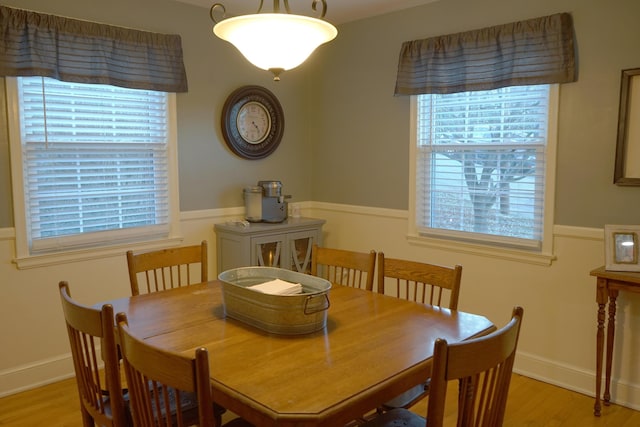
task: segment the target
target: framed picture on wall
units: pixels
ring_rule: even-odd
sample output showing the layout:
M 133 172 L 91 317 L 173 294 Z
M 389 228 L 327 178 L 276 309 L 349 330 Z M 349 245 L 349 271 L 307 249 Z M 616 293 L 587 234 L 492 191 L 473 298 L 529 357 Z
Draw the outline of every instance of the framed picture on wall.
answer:
M 618 126 L 618 130 L 614 176 L 614 183 L 618 185 L 635 186 L 640 186 L 640 72 L 640 68 L 622 70 Z
M 605 225 L 605 269 L 613 271 L 640 271 L 639 252 L 638 246 L 640 231 L 640 225 Z

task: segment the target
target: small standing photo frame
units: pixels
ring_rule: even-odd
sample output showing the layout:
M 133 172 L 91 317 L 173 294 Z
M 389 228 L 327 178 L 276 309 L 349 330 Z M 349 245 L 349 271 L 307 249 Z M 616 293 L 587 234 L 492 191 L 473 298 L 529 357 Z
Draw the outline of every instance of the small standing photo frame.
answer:
M 605 225 L 605 269 L 612 271 L 640 271 L 639 254 L 638 246 L 640 230 L 640 226 L 634 225 Z

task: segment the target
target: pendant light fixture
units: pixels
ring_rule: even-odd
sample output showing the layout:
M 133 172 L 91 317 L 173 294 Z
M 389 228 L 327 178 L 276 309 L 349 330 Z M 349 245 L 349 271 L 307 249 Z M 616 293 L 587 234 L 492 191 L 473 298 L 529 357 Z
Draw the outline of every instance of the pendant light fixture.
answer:
M 273 0 L 273 13 L 262 13 L 263 0 L 261 0 L 256 14 L 227 17 L 224 5 L 217 3 L 210 8 L 210 17 L 215 23 L 213 30 L 214 34 L 220 38 L 231 43 L 244 55 L 247 60 L 257 67 L 272 72 L 275 81 L 279 81 L 282 72 L 296 67 L 303 63 L 318 46 L 334 39 L 337 34 L 337 30 L 333 25 L 322 19 L 326 13 L 327 5 L 325 0 L 312 0 L 312 10 L 317 11 L 319 3 L 321 7 L 319 18 L 293 14 L 290 11 L 288 0 L 283 0 L 285 12 L 280 12 L 280 0 Z M 221 19 L 216 17 L 222 13 Z

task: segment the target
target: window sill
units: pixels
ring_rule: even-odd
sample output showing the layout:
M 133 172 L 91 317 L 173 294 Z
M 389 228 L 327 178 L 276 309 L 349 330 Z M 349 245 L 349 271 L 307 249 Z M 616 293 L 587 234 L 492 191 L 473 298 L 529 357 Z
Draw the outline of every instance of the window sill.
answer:
M 557 257 L 553 254 L 538 252 L 534 252 L 509 248 L 497 247 L 493 247 L 484 245 L 423 236 L 414 234 L 407 235 L 407 242 L 413 245 L 448 251 L 462 253 L 525 263 L 544 266 L 550 266 Z
M 18 269 L 26 269 L 35 268 L 100 259 L 119 256 L 124 257 L 127 250 L 142 251 L 160 249 L 179 245 L 183 241 L 183 237 L 174 237 L 148 242 L 142 242 L 134 244 L 122 244 L 105 247 L 91 248 L 61 252 L 25 256 L 12 259 Z

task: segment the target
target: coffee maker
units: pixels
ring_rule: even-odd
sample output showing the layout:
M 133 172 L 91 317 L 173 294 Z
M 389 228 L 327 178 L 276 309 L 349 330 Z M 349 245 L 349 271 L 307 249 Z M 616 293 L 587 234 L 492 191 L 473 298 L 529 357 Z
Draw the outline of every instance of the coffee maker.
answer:
M 287 219 L 288 213 L 288 202 L 284 200 L 292 197 L 289 195 L 282 195 L 282 183 L 279 181 L 259 181 L 257 186 L 262 187 L 262 222 L 278 223 Z
M 292 197 L 289 195 L 282 195 L 282 183 L 279 181 L 259 181 L 257 187 L 248 187 L 244 189 L 245 207 L 246 213 L 245 218 L 251 222 L 258 222 L 279 223 L 287 219 L 288 213 L 288 202 L 285 200 Z

